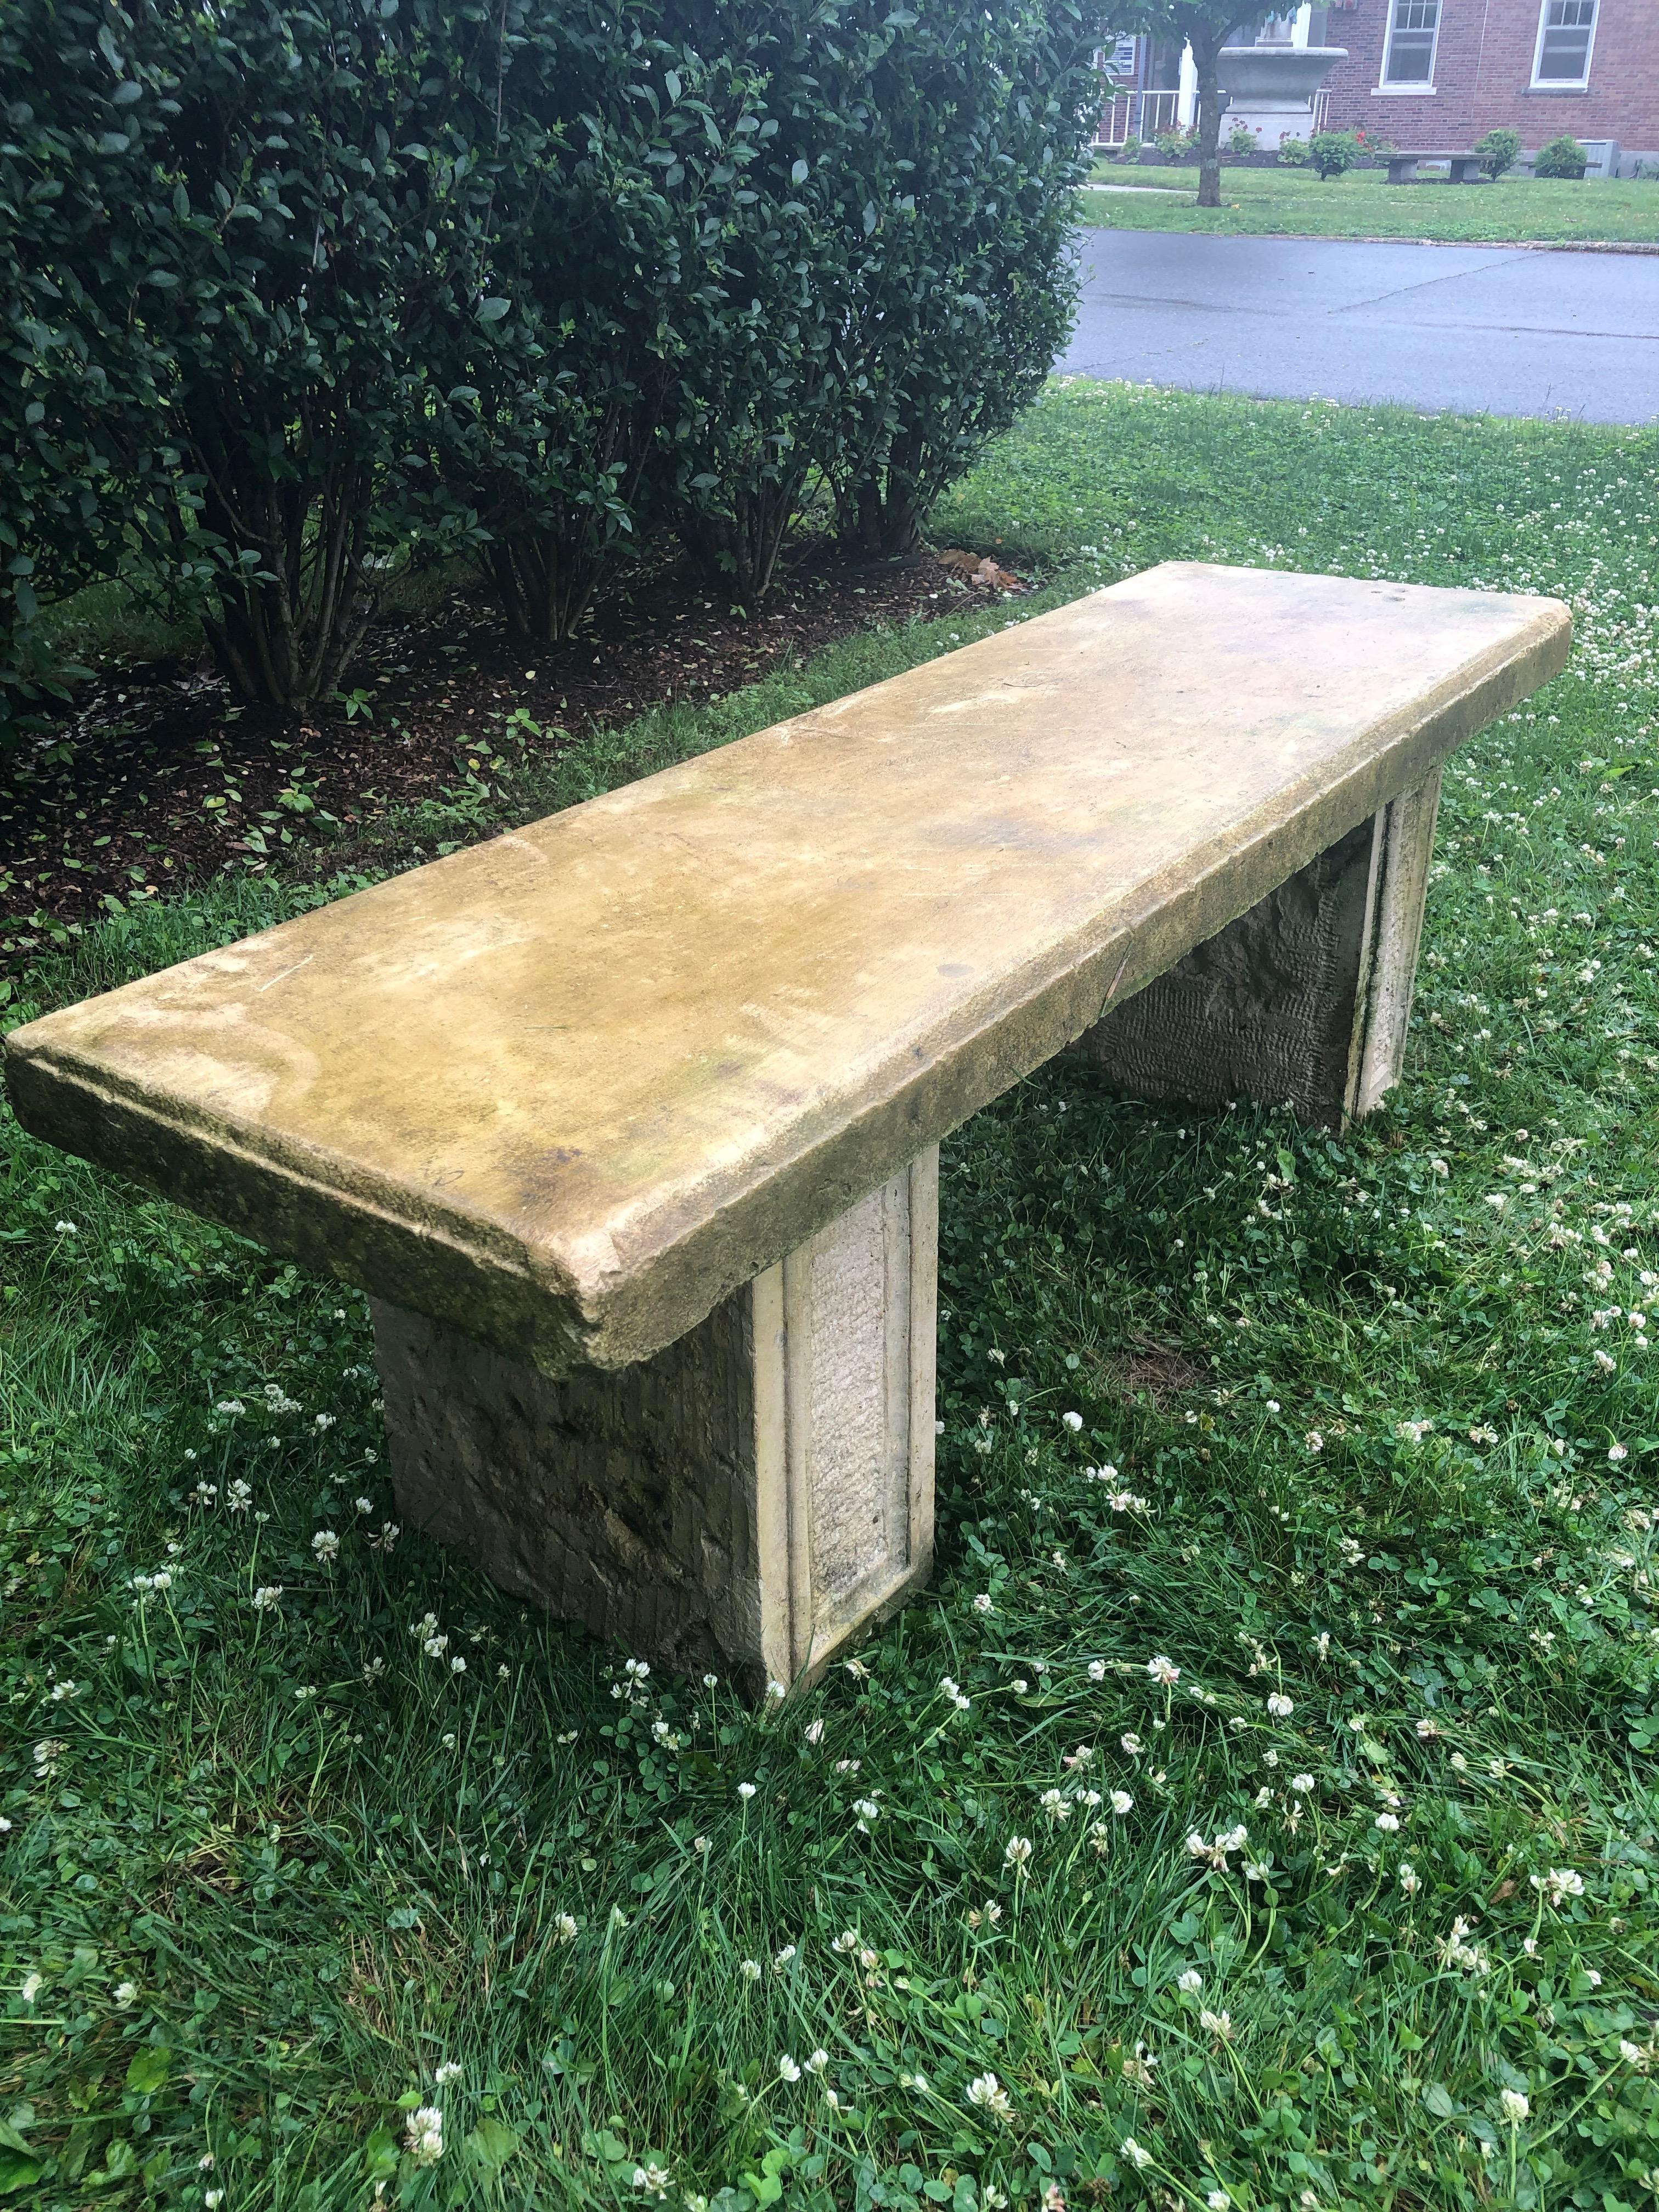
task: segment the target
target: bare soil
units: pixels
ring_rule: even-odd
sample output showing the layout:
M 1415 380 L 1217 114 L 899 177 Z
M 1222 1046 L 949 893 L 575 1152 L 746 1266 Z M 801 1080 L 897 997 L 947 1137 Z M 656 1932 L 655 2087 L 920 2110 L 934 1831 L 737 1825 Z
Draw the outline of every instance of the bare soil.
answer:
M 928 553 L 900 563 L 855 563 L 820 545 L 805 547 L 757 611 L 729 611 L 701 580 L 678 570 L 654 574 L 599 611 L 578 639 L 536 655 L 513 649 L 494 603 L 477 586 L 446 592 L 434 606 L 377 624 L 347 696 L 303 716 L 238 707 L 210 660 L 122 663 L 100 669 L 33 750 L 0 762 L 0 966 L 26 959 L 44 943 L 107 911 L 108 902 L 165 894 L 225 871 L 305 866 L 319 849 L 365 837 L 379 822 L 442 793 L 495 747 L 515 712 L 536 725 L 532 756 L 545 758 L 597 726 L 621 725 L 652 706 L 718 698 L 861 629 L 941 614 L 964 599 L 1020 588 L 1007 571 L 970 576 Z

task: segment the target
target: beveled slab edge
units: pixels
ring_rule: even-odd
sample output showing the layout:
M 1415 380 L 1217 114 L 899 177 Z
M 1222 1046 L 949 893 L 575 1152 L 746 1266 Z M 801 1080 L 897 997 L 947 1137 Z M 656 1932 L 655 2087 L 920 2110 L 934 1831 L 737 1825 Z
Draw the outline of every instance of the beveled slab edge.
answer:
M 1151 884 L 1114 936 L 1013 980 L 978 1024 L 863 1105 L 855 1118 L 757 1168 L 720 1209 L 673 1230 L 637 1276 L 584 1307 L 568 1279 L 526 1249 L 507 1250 L 467 1217 L 427 1211 L 418 1221 L 398 1214 L 396 1189 L 346 1188 L 325 1157 L 294 1144 L 273 1157 L 118 1088 L 28 1024 L 6 1039 L 6 1077 L 20 1122 L 32 1133 L 172 1198 L 187 1189 L 192 1208 L 322 1271 L 447 1321 L 556 1376 L 582 1364 L 617 1370 L 653 1355 L 703 1319 L 724 1297 L 772 1265 L 1065 1046 L 1390 799 L 1415 787 L 1462 744 L 1560 672 L 1571 647 L 1571 614 L 1561 602 L 1540 598 L 1511 643 L 1489 650 L 1458 690 L 1447 689 L 1378 750 L 1373 729 L 1295 814 L 1200 860 L 1184 884 Z M 343 1237 L 339 1209 L 349 1200 L 350 1235 Z

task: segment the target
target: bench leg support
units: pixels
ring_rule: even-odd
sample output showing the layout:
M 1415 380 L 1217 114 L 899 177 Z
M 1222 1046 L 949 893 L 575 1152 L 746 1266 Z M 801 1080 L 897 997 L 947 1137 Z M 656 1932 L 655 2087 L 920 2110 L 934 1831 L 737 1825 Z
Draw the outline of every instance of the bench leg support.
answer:
M 1372 1110 L 1401 1072 L 1438 801 L 1438 770 L 1420 787 L 1392 802 L 1086 1033 L 1079 1046 L 1118 1088 L 1136 1096 L 1213 1106 L 1240 1097 L 1292 1107 L 1304 1120 L 1334 1127 Z
M 635 1369 L 554 1382 L 438 1322 L 380 1303 L 374 1309 L 394 1488 L 403 1519 L 457 1547 L 497 1584 L 669 1668 L 735 1673 L 752 1693 L 814 1676 L 852 1636 L 894 1609 L 930 1572 L 933 1540 L 938 1152 L 935 1147 L 721 1305 L 684 1338 Z

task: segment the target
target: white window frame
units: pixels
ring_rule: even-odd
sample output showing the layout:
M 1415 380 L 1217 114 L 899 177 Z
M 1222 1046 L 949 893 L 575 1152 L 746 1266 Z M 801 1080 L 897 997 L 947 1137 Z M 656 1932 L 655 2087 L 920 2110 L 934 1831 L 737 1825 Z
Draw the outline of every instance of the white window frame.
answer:
M 1389 73 L 1400 0 L 1387 0 L 1387 30 L 1380 71 L 1380 82 L 1376 89 L 1383 94 L 1405 96 L 1432 94 L 1436 89 L 1434 76 L 1437 58 L 1438 38 L 1443 18 L 1444 0 L 1437 0 L 1433 36 L 1430 50 L 1428 74 L 1425 79 L 1390 82 Z
M 1600 0 L 1595 0 L 1586 47 L 1583 73 L 1579 78 L 1553 77 L 1546 80 L 1540 76 L 1546 34 L 1548 26 L 1550 0 L 1540 0 L 1538 30 L 1535 42 L 1532 82 L 1533 88 L 1547 91 L 1553 89 L 1572 90 L 1588 88 L 1593 59 L 1594 46 L 1601 14 Z

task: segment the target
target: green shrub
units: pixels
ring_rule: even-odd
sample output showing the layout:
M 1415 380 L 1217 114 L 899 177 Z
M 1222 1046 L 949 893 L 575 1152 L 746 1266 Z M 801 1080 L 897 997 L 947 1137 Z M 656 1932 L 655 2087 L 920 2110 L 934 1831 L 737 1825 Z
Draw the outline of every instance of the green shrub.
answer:
M 0 693 L 27 708 L 39 690 L 36 605 L 134 558 L 172 612 L 195 615 L 240 696 L 298 708 L 337 689 L 388 582 L 413 563 L 470 550 L 494 578 L 514 632 L 537 642 L 567 636 L 631 546 L 672 530 L 746 602 L 762 595 L 810 479 L 832 489 L 844 528 L 881 550 L 911 544 L 933 500 L 1038 390 L 1066 331 L 1074 287 L 1069 229 L 1097 100 L 1098 0 L 990 12 L 968 0 L 229 0 L 185 9 L 163 0 L 15 0 L 0 15 L 7 131 L 0 152 Z
M 1120 151 L 1120 158 L 1126 162 L 1133 163 L 1138 161 L 1142 149 L 1142 142 L 1139 136 L 1132 134 L 1125 138 Z
M 179 458 L 174 496 L 160 510 L 150 543 L 172 600 L 198 611 L 217 662 L 240 697 L 299 708 L 337 690 L 387 582 L 422 549 L 462 542 L 465 532 L 410 444 L 425 408 L 424 303 L 449 288 L 466 234 L 489 221 L 489 180 L 476 151 L 492 130 L 497 36 L 489 19 L 431 0 L 383 9 L 375 0 L 224 0 L 213 10 L 169 11 L 146 25 L 135 117 L 161 116 L 157 162 L 132 204 L 112 214 L 156 289 L 145 316 L 168 368 L 167 442 Z
M 514 635 L 530 644 L 550 643 L 570 635 L 618 563 L 638 549 L 665 508 L 664 426 L 728 268 L 724 240 L 735 218 L 759 118 L 751 92 L 736 73 L 655 35 L 656 11 L 567 5 L 519 7 L 502 60 L 489 168 L 494 218 L 488 234 L 472 233 L 434 311 L 426 344 L 432 373 L 434 464 L 456 507 L 467 512 Z
M 1158 151 L 1172 162 L 1181 162 L 1191 160 L 1196 150 L 1196 140 L 1194 135 L 1175 131 L 1159 133 L 1154 140 Z
M 826 94 L 854 128 L 836 197 L 855 280 L 836 320 L 839 419 L 822 456 L 845 532 L 868 550 L 894 555 L 911 548 L 934 501 L 1039 392 L 1069 327 L 1077 282 L 1073 246 L 1075 187 L 1085 173 L 1097 88 L 1091 57 L 1102 33 L 1097 0 L 1048 0 L 1043 8 L 994 9 L 957 0 L 912 18 L 884 0 L 861 0 L 869 45 L 843 94 Z
M 1522 143 L 1520 133 L 1511 128 L 1498 127 L 1490 131 L 1476 143 L 1474 150 L 1480 158 L 1480 168 L 1488 178 L 1495 180 L 1513 167 L 1520 154 Z
M 1356 164 L 1364 149 L 1358 134 L 1352 131 L 1316 132 L 1308 143 L 1307 159 L 1323 181 L 1340 178 Z
M 1247 156 L 1260 149 L 1259 134 L 1248 126 L 1241 125 L 1234 127 L 1228 136 L 1225 149 L 1235 156 Z
M 1587 165 L 1587 156 L 1582 145 L 1573 137 L 1563 135 L 1550 142 L 1540 149 L 1534 160 L 1534 173 L 1536 177 L 1577 180 L 1583 178 Z
M 40 708 L 64 691 L 64 677 L 37 621 L 43 606 L 113 572 L 126 549 L 128 517 L 155 489 L 160 395 L 157 355 L 143 326 L 147 284 L 167 281 L 133 258 L 111 215 L 142 193 L 155 159 L 158 107 L 128 48 L 131 20 L 145 12 L 31 0 L 0 9 L 0 748 L 39 721 Z
M 1310 160 L 1310 142 L 1300 137 L 1288 137 L 1281 140 L 1277 153 L 1278 162 L 1282 166 L 1297 167 L 1307 166 Z

